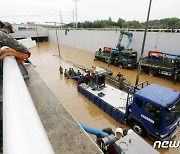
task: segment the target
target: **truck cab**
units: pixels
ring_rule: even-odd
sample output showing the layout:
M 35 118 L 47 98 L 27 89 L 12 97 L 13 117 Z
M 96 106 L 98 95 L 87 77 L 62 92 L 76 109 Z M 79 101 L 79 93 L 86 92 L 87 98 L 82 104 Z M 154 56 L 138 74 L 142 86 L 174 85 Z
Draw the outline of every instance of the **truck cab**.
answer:
M 125 50 L 124 50 L 120 52 L 119 51 L 119 55 L 115 57 L 114 64 L 115 65 L 120 67 L 121 68 L 135 68 L 137 65 L 137 51 L 135 51 L 131 49 L 127 49 Z
M 132 102 L 130 104 L 128 120 L 129 123 L 135 132 L 141 135 L 147 135 L 154 140 L 159 139 L 157 140 L 162 140 L 162 141 L 171 139 L 177 131 L 178 128 L 180 124 L 180 92 L 167 88 L 157 84 L 151 84 L 137 91 L 137 89 L 133 89 L 136 91 L 133 96 Z

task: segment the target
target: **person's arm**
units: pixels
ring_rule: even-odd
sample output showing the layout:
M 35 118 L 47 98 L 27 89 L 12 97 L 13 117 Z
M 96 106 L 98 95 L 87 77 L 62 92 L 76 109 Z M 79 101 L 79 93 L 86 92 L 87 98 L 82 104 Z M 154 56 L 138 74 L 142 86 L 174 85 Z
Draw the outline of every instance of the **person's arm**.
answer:
M 8 47 L 4 47 L 4 49 L 2 46 L 0 56 L 0 60 L 4 59 L 6 56 L 15 56 L 18 64 L 23 63 L 21 62 L 25 59 L 28 59 L 30 57 L 31 53 L 30 52 L 24 53 L 22 53 Z
M 29 53 L 29 50 L 22 44 L 17 41 L 17 40 L 13 38 L 9 35 L 1 31 L 0 32 L 0 38 L 1 46 L 7 46 L 19 52 L 27 54 L 26 53 L 30 54 Z

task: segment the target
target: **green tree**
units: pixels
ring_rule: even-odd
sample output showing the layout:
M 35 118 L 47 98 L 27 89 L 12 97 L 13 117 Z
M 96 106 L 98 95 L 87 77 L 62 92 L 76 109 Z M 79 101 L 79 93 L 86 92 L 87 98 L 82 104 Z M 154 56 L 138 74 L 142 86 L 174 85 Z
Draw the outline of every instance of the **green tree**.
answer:
M 170 18 L 167 22 L 168 27 L 172 29 L 172 30 L 176 28 L 176 25 L 178 21 L 178 18 Z
M 180 29 L 180 18 L 176 23 L 176 28 Z
M 86 21 L 83 23 L 83 27 L 86 28 L 92 28 L 93 27 L 93 23 L 88 21 Z
M 98 20 L 96 20 L 95 22 L 94 20 L 93 27 L 94 28 L 102 28 L 102 21 Z
M 119 18 L 117 22 L 117 26 L 121 28 L 122 28 L 123 24 L 123 23 L 127 22 L 121 18 Z
M 144 22 L 140 23 L 140 22 L 135 20 L 131 21 L 126 21 L 121 18 L 119 18 L 117 22 L 112 21 L 111 17 L 110 16 L 108 20 L 98 20 L 91 22 L 93 21 L 78 22 L 78 28 L 115 28 L 119 27 L 122 28 L 133 28 L 137 29 L 140 28 L 144 28 L 146 22 Z M 157 29 L 162 28 L 172 28 L 170 29 L 180 28 L 180 19 L 176 18 L 163 18 L 165 19 L 155 20 L 150 20 L 149 23 L 149 28 L 153 28 Z M 73 23 L 69 23 L 64 26 L 65 28 L 69 27 L 73 27 Z

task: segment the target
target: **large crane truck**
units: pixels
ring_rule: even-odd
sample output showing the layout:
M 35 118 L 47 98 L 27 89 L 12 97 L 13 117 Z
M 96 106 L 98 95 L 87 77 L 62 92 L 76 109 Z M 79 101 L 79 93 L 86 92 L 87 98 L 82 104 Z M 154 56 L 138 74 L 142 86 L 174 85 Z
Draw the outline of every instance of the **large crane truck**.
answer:
M 140 62 L 141 68 L 141 69 L 152 76 L 156 76 L 160 74 L 170 76 L 173 78 L 174 78 L 174 84 L 179 77 L 180 79 L 180 55 L 171 54 L 166 52 L 154 51 L 149 51 L 148 54 L 148 56 L 141 60 L 143 61 Z
M 128 32 L 128 30 L 124 30 L 126 31 L 121 31 L 120 34 L 118 42 L 116 48 L 106 47 L 105 46 L 102 50 L 101 48 L 97 51 L 96 51 L 94 60 L 98 60 L 109 63 L 108 64 L 108 65 L 110 64 L 121 67 L 122 68 L 133 68 L 137 66 L 137 51 L 135 51 L 132 49 L 128 49 L 129 46 L 131 42 L 133 34 Z M 120 44 L 125 34 L 128 38 L 128 42 L 126 46 L 126 47 Z

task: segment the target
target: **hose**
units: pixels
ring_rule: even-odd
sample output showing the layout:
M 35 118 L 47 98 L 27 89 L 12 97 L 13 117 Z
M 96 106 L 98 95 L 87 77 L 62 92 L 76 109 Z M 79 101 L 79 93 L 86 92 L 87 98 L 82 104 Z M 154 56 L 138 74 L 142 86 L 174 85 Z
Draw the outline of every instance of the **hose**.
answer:
M 78 122 L 81 127 L 87 132 L 94 135 L 101 134 L 102 139 L 103 137 L 107 136 L 107 133 L 103 132 L 103 131 L 92 128 L 88 127 L 83 124 L 79 122 Z

